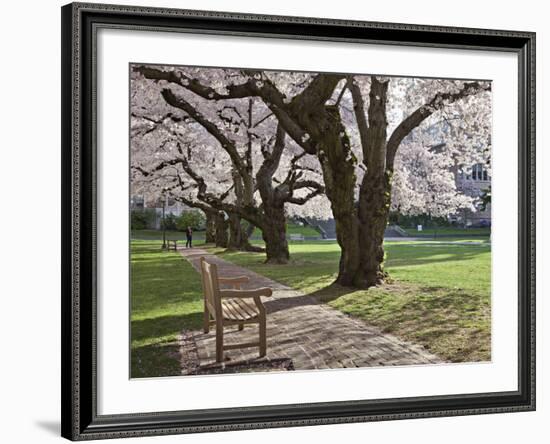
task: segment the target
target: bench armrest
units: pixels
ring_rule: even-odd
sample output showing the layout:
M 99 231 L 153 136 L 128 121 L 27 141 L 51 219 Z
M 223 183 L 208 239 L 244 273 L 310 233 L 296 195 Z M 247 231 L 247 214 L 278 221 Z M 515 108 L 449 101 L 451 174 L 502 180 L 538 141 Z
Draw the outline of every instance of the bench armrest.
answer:
M 246 283 L 250 280 L 248 276 L 238 276 L 236 277 L 218 277 L 218 279 L 219 283 L 228 284 L 239 284 Z
M 221 298 L 254 298 L 262 296 L 269 297 L 272 295 L 272 289 L 266 287 L 250 290 L 220 290 L 219 294 Z

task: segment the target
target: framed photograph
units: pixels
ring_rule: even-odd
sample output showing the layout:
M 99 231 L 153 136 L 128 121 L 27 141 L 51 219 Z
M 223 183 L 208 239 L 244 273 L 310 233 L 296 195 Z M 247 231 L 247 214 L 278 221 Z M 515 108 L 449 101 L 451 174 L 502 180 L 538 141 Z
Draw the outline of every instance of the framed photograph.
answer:
M 62 436 L 78 440 L 535 410 L 535 33 L 526 32 L 74 3 L 62 9 Z

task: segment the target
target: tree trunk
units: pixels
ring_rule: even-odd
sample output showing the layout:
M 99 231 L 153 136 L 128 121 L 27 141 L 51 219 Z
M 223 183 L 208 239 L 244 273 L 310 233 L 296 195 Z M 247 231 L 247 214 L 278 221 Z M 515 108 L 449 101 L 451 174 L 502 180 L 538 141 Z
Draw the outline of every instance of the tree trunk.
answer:
M 331 203 L 331 207 L 334 219 L 335 220 L 337 241 L 341 250 L 338 275 L 335 282 L 343 286 L 360 286 L 357 280 L 357 274 L 360 264 L 360 250 L 357 212 L 355 206 L 354 192 L 355 184 L 354 166 L 346 165 L 345 161 L 329 165 L 323 165 L 325 181 L 326 193 Z M 331 177 L 328 185 L 326 178 Z
M 361 187 L 359 209 L 359 242 L 361 246 L 360 251 L 360 266 L 354 280 L 359 287 L 369 287 L 381 284 L 386 276 L 383 270 L 384 254 L 383 242 L 385 229 L 388 222 L 391 199 L 391 177 L 389 173 L 382 174 L 375 172 L 366 175 Z
M 286 264 L 289 260 L 289 250 L 286 235 L 286 221 L 284 211 L 284 203 L 277 203 L 270 202 L 270 204 L 265 206 L 265 220 L 262 226 L 262 236 L 266 246 L 266 263 L 279 264 Z
M 232 250 L 239 250 L 241 245 L 241 231 L 240 217 L 235 214 L 229 214 L 229 220 L 228 218 L 229 226 L 229 237 L 228 248 Z
M 205 231 L 205 242 L 208 244 L 216 242 L 216 217 L 215 213 L 211 212 L 205 212 L 206 220 L 205 226 L 206 230 Z
M 390 171 L 386 169 L 387 139 L 387 126 L 386 107 L 388 82 L 382 81 L 372 75 L 371 81 L 368 122 L 362 136 L 362 141 L 366 170 L 360 189 L 358 209 L 359 217 L 360 267 L 354 281 L 361 287 L 370 287 L 382 283 L 385 276 L 383 270 L 384 252 L 383 243 L 384 233 L 388 220 L 391 201 L 391 189 L 392 175 Z
M 253 234 L 256 227 L 255 226 L 255 225 L 249 222 L 248 221 L 248 225 L 245 231 L 247 239 L 251 239 L 250 238 Z
M 260 221 L 261 223 L 262 235 L 266 248 L 266 263 L 285 264 L 289 262 L 289 251 L 286 236 L 286 222 L 284 209 L 286 200 L 284 200 L 290 196 L 281 194 L 279 187 L 274 189 L 273 184 L 273 176 L 279 165 L 280 159 L 285 146 L 285 133 L 282 126 L 278 125 L 275 145 L 270 156 L 265 159 L 256 176 L 256 182 L 263 206 L 263 216 Z
M 339 272 L 335 282 L 343 286 L 359 286 L 357 279 L 357 274 L 360 263 L 360 250 L 357 211 L 355 204 L 355 184 L 356 180 L 355 167 L 357 161 L 352 151 L 349 139 L 345 132 L 338 109 L 326 106 L 327 113 L 324 122 L 319 120 L 318 132 L 316 139 L 321 141 L 318 157 L 322 168 L 326 194 L 331 203 L 331 207 L 336 226 L 337 241 L 341 249 L 341 253 L 339 265 Z
M 229 218 L 229 239 L 228 248 L 232 250 L 249 251 L 253 250 L 251 245 L 250 245 L 247 233 L 247 230 L 243 229 L 241 222 L 241 218 L 238 214 L 230 213 Z
M 215 214 L 215 245 L 219 247 L 226 248 L 228 247 L 228 224 L 224 217 L 224 213 L 220 211 Z

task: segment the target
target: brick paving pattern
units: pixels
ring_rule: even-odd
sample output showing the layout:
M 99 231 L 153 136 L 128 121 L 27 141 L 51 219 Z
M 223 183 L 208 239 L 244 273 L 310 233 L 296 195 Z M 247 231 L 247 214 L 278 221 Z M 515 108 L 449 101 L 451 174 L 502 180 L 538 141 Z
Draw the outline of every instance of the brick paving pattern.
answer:
M 249 362 L 253 368 L 254 361 L 261 365 L 261 361 L 291 358 L 294 370 L 365 367 L 378 366 L 433 364 L 443 362 L 440 358 L 429 352 L 421 346 L 404 341 L 390 334 L 383 333 L 378 329 L 317 301 L 316 297 L 305 295 L 289 287 L 222 259 L 200 248 L 178 250 L 199 273 L 199 260 L 203 255 L 209 262 L 217 264 L 219 277 L 226 277 L 247 275 L 251 281 L 242 288 L 270 287 L 273 291 L 272 298 L 262 298 L 267 311 L 267 357 L 259 360 L 257 347 L 225 351 L 225 358 L 227 363 Z M 190 366 L 182 365 L 182 374 L 196 374 L 198 366 L 212 366 L 215 362 L 215 333 L 211 327 L 210 333 L 206 334 L 201 331 L 189 332 L 182 332 L 181 341 L 182 364 L 189 356 L 190 347 L 195 349 L 191 353 L 199 359 Z M 258 341 L 258 325 L 246 325 L 243 331 L 238 331 L 237 326 L 224 328 L 224 344 L 252 342 Z

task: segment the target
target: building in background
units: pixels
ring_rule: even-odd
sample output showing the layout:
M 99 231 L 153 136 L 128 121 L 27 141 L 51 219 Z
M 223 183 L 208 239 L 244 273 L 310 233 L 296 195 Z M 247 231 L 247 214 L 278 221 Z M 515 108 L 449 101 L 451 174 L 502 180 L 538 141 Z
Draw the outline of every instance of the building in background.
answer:
M 464 210 L 450 217 L 450 220 L 468 226 L 478 226 L 482 227 L 491 225 L 491 203 L 484 204 L 483 199 L 485 194 L 490 193 L 491 181 L 488 170 L 484 164 L 479 163 L 472 166 L 471 170 L 463 167 L 456 166 L 454 171 L 457 190 L 466 195 L 476 198 L 476 211 Z
M 165 215 L 170 215 L 179 216 L 184 212 L 192 210 L 192 208 L 182 203 L 169 198 L 164 202 L 160 199 L 151 199 L 143 195 L 132 195 L 130 199 L 130 211 L 150 210 L 154 210 L 155 216 L 151 222 L 151 225 L 147 228 L 154 229 L 161 229 L 163 206 L 164 204 Z

